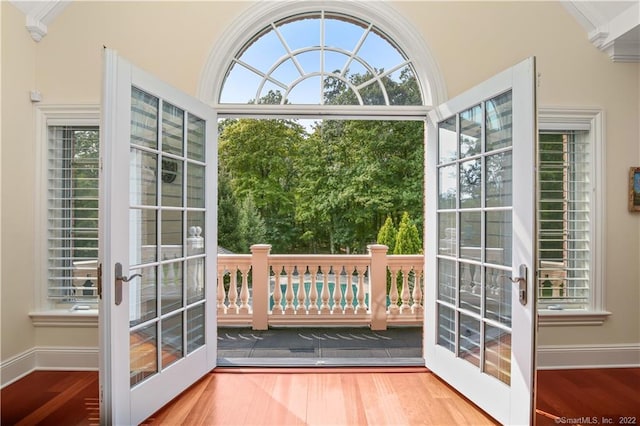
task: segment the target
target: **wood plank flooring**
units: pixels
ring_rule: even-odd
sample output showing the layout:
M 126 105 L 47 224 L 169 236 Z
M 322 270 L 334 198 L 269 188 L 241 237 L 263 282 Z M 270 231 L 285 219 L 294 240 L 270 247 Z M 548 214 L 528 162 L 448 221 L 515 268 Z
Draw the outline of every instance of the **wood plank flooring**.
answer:
M 281 369 L 245 369 L 216 369 L 147 420 L 146 425 L 276 425 L 299 424 L 352 425 L 406 425 L 429 424 L 447 425 L 496 424 L 489 417 L 432 374 L 422 368 L 364 369 Z M 619 369 L 553 370 L 538 372 L 538 396 L 536 420 L 538 425 L 575 424 L 595 424 L 588 419 L 611 419 L 611 424 L 632 423 L 633 418 L 640 424 L 640 368 Z M 98 372 L 37 371 L 0 390 L 1 425 L 98 425 Z

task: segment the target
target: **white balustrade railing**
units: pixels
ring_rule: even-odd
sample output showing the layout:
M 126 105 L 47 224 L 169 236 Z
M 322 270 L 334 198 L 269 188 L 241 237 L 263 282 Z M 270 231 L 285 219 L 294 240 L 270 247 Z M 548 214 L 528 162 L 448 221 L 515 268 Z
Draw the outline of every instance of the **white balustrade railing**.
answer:
M 253 245 L 251 255 L 218 254 L 217 313 L 218 323 L 222 325 L 249 325 L 256 329 L 267 329 L 269 325 L 368 325 L 375 330 L 386 329 L 388 324 L 421 325 L 423 316 L 423 269 L 424 257 L 420 255 L 387 255 L 387 247 L 383 245 L 370 245 L 367 255 L 271 255 L 269 245 Z

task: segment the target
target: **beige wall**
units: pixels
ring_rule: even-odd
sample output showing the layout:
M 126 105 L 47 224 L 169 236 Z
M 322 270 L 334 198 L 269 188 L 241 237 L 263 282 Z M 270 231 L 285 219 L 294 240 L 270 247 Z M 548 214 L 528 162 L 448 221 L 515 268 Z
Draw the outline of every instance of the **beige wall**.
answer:
M 2 262 L 1 314 L 2 360 L 32 348 L 35 344 L 35 331 L 27 314 L 33 307 L 34 280 L 32 263 L 34 254 L 34 201 L 33 197 L 34 177 L 34 134 L 33 111 L 28 92 L 35 86 L 36 49 L 33 41 L 24 28 L 25 18 L 14 6 L 2 1 L 2 57 L 2 90 L 1 94 L 2 106 L 2 162 L 1 166 L 2 182 L 2 222 L 1 226 Z
M 33 304 L 35 273 L 31 265 L 34 248 L 34 200 L 34 137 L 33 110 L 28 98 L 28 90 L 35 87 L 42 92 L 44 104 L 99 104 L 101 81 L 101 53 L 103 45 L 116 50 L 123 56 L 186 92 L 195 95 L 202 70 L 213 45 L 233 19 L 251 6 L 249 2 L 86 2 L 74 1 L 49 27 L 49 34 L 39 43 L 32 42 L 24 28 L 24 16 L 3 1 L 3 66 L 2 261 L 2 361 L 34 346 L 66 345 L 89 346 L 97 344 L 97 332 L 44 328 L 34 332 L 27 315 Z M 585 33 L 560 5 L 554 2 L 475 3 L 393 2 L 424 36 L 443 74 L 450 97 L 531 55 L 537 56 L 540 74 L 539 103 L 542 107 L 562 105 L 600 107 L 605 111 L 606 142 L 606 283 L 606 308 L 613 313 L 603 326 L 543 328 L 540 343 L 546 345 L 602 345 L 640 342 L 640 265 L 640 216 L 626 212 L 626 183 L 628 167 L 640 164 L 639 116 L 640 82 L 639 65 L 615 63 L 589 43 Z M 5 97 L 6 81 L 12 81 Z

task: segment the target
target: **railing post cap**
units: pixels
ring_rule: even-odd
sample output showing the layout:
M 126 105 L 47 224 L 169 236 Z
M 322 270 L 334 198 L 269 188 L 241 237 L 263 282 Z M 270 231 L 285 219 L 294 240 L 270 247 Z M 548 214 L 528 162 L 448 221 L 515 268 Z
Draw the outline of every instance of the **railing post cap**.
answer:
M 367 246 L 369 252 L 385 252 L 385 254 L 388 250 L 388 246 L 381 244 L 371 244 Z
M 270 251 L 272 247 L 270 244 L 253 244 L 255 245 L 251 245 L 250 248 L 251 252 L 253 253 L 261 251 Z

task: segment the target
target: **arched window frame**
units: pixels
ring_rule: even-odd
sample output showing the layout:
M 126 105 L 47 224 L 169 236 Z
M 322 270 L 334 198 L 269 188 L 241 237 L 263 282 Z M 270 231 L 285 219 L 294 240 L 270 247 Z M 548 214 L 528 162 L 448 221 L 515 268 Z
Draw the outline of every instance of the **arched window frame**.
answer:
M 212 49 L 200 77 L 197 95 L 204 102 L 212 106 L 220 116 L 243 116 L 262 117 L 275 115 L 314 118 L 389 119 L 424 119 L 430 108 L 447 100 L 444 80 L 432 54 L 417 30 L 392 6 L 383 2 L 324 1 L 314 0 L 301 2 L 265 2 L 254 4 L 234 21 Z M 406 55 L 412 62 L 424 104 L 416 106 L 326 105 L 312 105 L 220 104 L 218 100 L 231 62 L 238 51 L 256 35 L 256 28 L 264 28 L 272 23 L 299 14 L 322 11 L 322 10 L 356 17 L 369 22 L 385 33 Z

